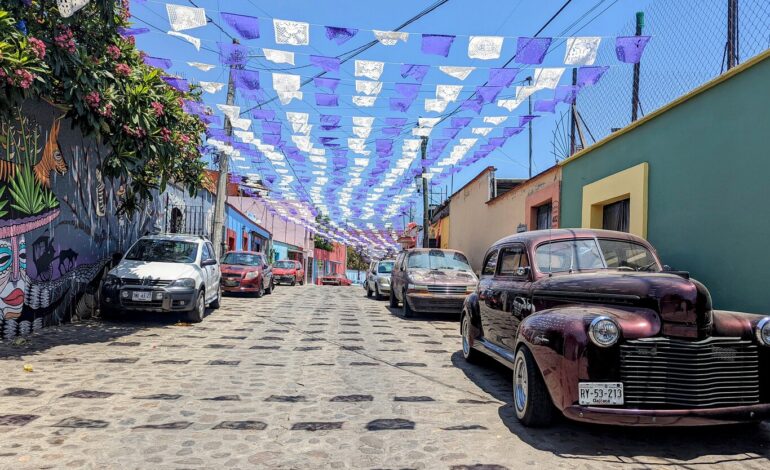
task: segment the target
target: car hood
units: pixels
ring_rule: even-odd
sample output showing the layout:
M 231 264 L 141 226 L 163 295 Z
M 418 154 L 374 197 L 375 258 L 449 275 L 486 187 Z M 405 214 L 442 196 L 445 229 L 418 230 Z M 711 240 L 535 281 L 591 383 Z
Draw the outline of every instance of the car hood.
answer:
M 220 268 L 221 272 L 224 273 L 238 274 L 253 271 L 258 271 L 259 267 L 258 266 L 254 266 L 234 265 L 222 264 Z
M 279 275 L 294 274 L 297 272 L 296 268 L 275 268 L 274 266 L 273 270 L 273 274 Z
M 535 297 L 547 297 L 569 303 L 599 303 L 609 305 L 644 307 L 656 311 L 660 316 L 664 326 L 663 332 L 676 336 L 694 337 L 704 335 L 711 326 L 711 301 L 709 293 L 703 285 L 697 281 L 668 273 L 654 273 L 611 271 L 566 274 L 543 278 L 533 283 L 532 287 Z
M 465 271 L 453 270 L 411 269 L 408 274 L 410 281 L 419 284 L 455 285 L 461 285 L 465 286 L 477 283 L 477 279 L 473 273 Z
M 152 262 L 123 260 L 109 273 L 122 278 L 148 279 L 161 280 L 174 280 L 184 278 L 195 278 L 199 276 L 199 269 L 196 265 L 184 263 Z

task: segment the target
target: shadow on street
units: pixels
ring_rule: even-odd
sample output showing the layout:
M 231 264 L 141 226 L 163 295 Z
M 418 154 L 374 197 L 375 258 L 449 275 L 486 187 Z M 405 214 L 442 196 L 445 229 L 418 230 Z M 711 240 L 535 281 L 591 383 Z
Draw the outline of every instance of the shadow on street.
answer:
M 548 428 L 528 428 L 521 425 L 516 418 L 512 405 L 512 373 L 509 369 L 488 357 L 483 356 L 478 364 L 468 364 L 459 351 L 452 354 L 452 363 L 466 375 L 479 389 L 505 404 L 498 409 L 500 419 L 510 431 L 532 447 L 568 459 L 611 463 L 620 463 L 636 465 L 682 465 L 681 461 L 694 461 L 688 465 L 705 466 L 729 462 L 744 463 L 770 457 L 770 421 L 757 425 L 739 425 L 708 427 L 679 427 L 637 428 L 578 423 L 560 417 Z

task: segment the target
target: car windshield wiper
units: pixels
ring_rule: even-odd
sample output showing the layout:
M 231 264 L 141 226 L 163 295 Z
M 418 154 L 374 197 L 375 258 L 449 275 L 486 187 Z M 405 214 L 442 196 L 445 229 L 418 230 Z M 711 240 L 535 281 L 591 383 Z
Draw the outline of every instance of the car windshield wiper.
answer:
M 637 268 L 637 271 L 646 271 L 657 263 L 654 261 L 644 266 L 640 267 Z

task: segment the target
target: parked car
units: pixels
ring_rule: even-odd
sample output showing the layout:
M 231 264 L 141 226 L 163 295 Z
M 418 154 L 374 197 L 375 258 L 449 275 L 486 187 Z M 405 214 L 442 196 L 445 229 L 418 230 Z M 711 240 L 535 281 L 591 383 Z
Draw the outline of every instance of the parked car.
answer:
M 274 278 L 272 270 L 267 262 L 266 257 L 263 253 L 246 251 L 230 251 L 223 256 L 221 268 L 222 274 L 221 284 L 223 292 L 238 293 L 252 293 L 259 297 L 274 292 Z
M 331 273 L 325 275 L 321 277 L 321 281 L 322 285 L 348 286 L 352 285 L 352 281 L 342 274 L 338 273 Z
M 366 276 L 364 283 L 364 287 L 369 298 L 374 294 L 376 299 L 380 299 L 390 295 L 390 278 L 395 260 L 389 259 L 372 262 Z
M 304 285 L 304 279 L 305 273 L 301 262 L 293 260 L 279 260 L 274 263 L 272 269 L 275 284 L 288 284 L 292 286 L 297 284 Z
M 211 242 L 202 237 L 181 235 L 154 235 L 140 238 L 128 251 L 119 262 L 105 277 L 102 284 L 100 309 L 103 318 L 133 311 L 184 312 L 188 321 L 199 322 L 204 318 L 206 304 L 215 309 L 220 306 L 220 270 Z
M 478 280 L 463 253 L 453 250 L 419 248 L 400 253 L 396 259 L 391 275 L 390 308 L 398 308 L 399 302 L 403 305 L 402 315 L 407 318 L 419 312 L 461 312 L 466 296 L 475 290 Z
M 513 369 L 513 404 L 518 419 L 526 426 L 548 425 L 556 409 L 572 420 L 623 425 L 702 425 L 758 421 L 770 416 L 770 317 L 712 310 L 711 296 L 705 286 L 684 272 L 675 272 L 662 265 L 653 247 L 645 240 L 627 233 L 582 229 L 558 229 L 520 233 L 498 241 L 486 253 L 477 291 L 468 297 L 463 308 L 461 326 L 463 356 L 471 362 L 482 351 Z

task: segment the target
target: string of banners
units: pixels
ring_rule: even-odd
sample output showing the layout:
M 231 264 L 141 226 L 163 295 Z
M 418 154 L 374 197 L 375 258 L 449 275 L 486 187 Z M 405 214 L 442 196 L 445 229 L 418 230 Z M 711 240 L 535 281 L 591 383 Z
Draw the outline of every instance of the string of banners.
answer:
M 171 29 L 169 33 L 189 41 L 199 49 L 200 39 L 178 32 L 206 26 L 208 22 L 206 11 L 202 8 L 171 4 L 165 4 Z M 272 18 L 274 43 L 295 46 L 309 46 L 311 42 L 311 23 Z M 593 65 L 602 37 L 567 37 L 564 59 L 564 65 Z M 542 63 L 553 41 L 553 37 L 523 37 L 516 37 L 516 62 L 521 64 L 538 65 Z M 485 60 L 499 59 L 506 40 L 511 38 L 504 36 L 473 36 L 468 36 L 467 54 L 470 59 Z M 258 17 L 220 11 L 221 20 L 243 40 L 252 40 L 261 38 L 260 21 Z M 651 36 L 617 36 L 615 40 L 616 58 L 625 63 L 638 63 Z M 425 54 L 447 57 L 457 41 L 458 35 L 420 33 L 420 51 Z M 323 26 L 325 39 L 340 46 L 359 35 L 362 30 L 356 28 L 333 26 Z M 415 33 L 399 31 L 365 30 L 372 33 L 374 39 L 384 46 L 394 46 L 400 43 L 407 43 Z M 293 52 L 268 50 L 269 60 L 278 63 L 293 63 Z M 245 46 L 231 45 L 230 55 Z

